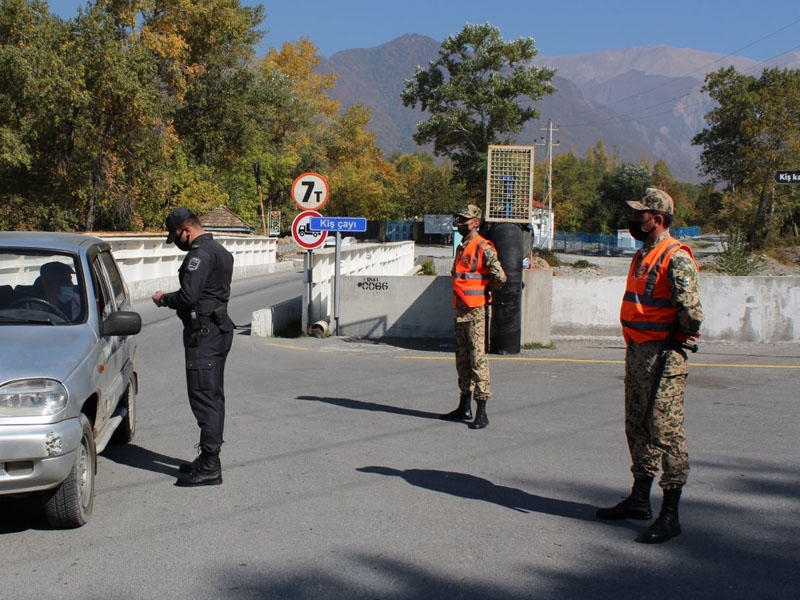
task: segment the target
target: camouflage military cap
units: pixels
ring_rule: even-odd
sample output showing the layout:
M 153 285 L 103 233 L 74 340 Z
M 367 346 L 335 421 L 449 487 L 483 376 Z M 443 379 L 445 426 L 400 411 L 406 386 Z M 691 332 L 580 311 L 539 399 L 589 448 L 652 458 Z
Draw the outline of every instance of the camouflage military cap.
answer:
M 455 217 L 461 217 L 467 219 L 478 218 L 479 220 L 482 216 L 482 210 L 477 206 L 472 204 L 468 204 L 462 208 L 459 212 L 455 213 Z
M 646 189 L 643 197 L 639 200 L 626 201 L 628 205 L 635 210 L 640 211 L 656 211 L 672 215 L 674 210 L 674 206 L 672 198 L 665 191 L 652 187 Z

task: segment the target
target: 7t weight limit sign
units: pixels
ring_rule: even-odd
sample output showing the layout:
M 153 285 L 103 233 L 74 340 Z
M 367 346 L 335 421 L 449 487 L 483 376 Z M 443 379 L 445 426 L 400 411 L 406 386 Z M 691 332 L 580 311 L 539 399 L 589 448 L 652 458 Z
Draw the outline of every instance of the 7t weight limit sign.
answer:
M 291 185 L 291 197 L 300 210 L 318 210 L 326 203 L 329 197 L 329 188 L 327 180 L 320 174 L 313 172 L 307 172 L 298 176 Z

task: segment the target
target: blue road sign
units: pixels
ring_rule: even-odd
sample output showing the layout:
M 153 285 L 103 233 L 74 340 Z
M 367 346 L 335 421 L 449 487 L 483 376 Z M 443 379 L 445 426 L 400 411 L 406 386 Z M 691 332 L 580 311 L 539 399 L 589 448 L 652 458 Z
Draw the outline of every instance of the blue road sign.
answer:
M 367 229 L 367 222 L 366 218 L 360 217 L 311 217 L 309 224 L 310 229 L 317 231 L 350 232 L 365 232 Z
M 800 183 L 800 170 L 786 170 L 782 171 L 776 171 L 775 176 L 775 181 L 780 184 L 796 184 Z

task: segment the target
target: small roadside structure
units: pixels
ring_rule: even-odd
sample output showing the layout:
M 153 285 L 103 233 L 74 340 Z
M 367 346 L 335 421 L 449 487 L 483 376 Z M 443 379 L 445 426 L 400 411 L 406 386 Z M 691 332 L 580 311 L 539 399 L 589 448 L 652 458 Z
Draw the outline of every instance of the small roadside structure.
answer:
M 205 214 L 199 217 L 204 229 L 211 232 L 230 233 L 246 234 L 251 235 L 254 233 L 254 228 L 250 226 L 247 222 L 225 206 L 220 206 Z

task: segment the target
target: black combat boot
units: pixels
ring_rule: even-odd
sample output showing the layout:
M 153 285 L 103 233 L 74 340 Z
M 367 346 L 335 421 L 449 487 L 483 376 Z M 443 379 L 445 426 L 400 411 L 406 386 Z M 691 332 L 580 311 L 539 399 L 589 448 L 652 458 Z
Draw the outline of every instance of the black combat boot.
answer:
M 604 520 L 614 520 L 629 519 L 646 520 L 650 519 L 652 515 L 649 497 L 651 486 L 653 481 L 653 477 L 636 477 L 630 495 L 622 501 L 614 506 L 609 508 L 601 508 L 596 511 L 596 518 Z
M 652 525 L 647 529 L 639 540 L 644 543 L 662 543 L 680 534 L 681 530 L 678 515 L 678 506 L 681 494 L 681 488 L 664 489 L 662 507 L 659 515 Z
M 199 461 L 199 455 L 191 462 L 181 462 L 179 465 L 179 472 L 184 474 L 189 473 L 196 469 Z
M 455 421 L 468 420 L 472 418 L 471 403 L 471 394 L 463 394 L 460 396 L 459 407 L 448 413 L 439 416 L 440 419 L 450 421 Z
M 180 475 L 177 480 L 175 485 L 183 487 L 189 487 L 205 485 L 219 485 L 222 483 L 221 466 L 219 455 L 201 452 L 193 466 L 195 467 L 190 467 L 190 472 Z
M 480 429 L 485 428 L 490 423 L 486 414 L 486 400 L 476 400 L 477 407 L 474 421 L 467 426 L 471 429 Z
M 179 473 L 190 473 L 197 468 L 197 465 L 200 459 L 200 443 L 195 444 L 195 448 L 197 455 L 193 461 L 189 462 L 181 462 L 179 465 Z

